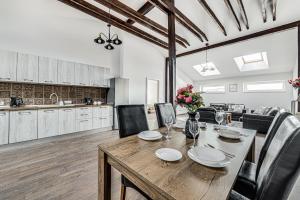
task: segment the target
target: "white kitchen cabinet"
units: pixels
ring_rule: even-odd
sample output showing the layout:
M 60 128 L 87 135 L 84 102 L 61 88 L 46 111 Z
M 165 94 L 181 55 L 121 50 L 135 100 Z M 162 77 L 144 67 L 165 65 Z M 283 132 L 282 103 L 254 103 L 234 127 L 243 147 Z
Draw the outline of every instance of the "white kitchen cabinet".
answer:
M 93 115 L 92 114 L 92 108 L 90 107 L 79 107 L 81 108 L 76 108 L 76 120 L 91 119 L 92 119 Z
M 54 136 L 59 134 L 59 114 L 57 109 L 45 109 L 41 110 L 38 110 L 38 138 L 42 138 Z
M 9 139 L 9 143 L 12 143 L 26 141 L 30 140 L 37 139 L 37 111 L 35 110 L 26 110 L 22 111 L 11 111 L 10 114 L 10 124 Z
M 92 111 L 93 117 L 94 118 L 101 118 L 102 114 L 101 115 L 102 112 L 101 107 L 93 107 Z
M 76 132 L 76 128 L 75 123 L 76 122 L 75 117 L 75 109 L 73 108 L 66 108 L 62 109 L 59 109 L 59 133 L 60 135 L 64 134 L 73 133 L 71 132 Z
M 61 84 L 67 85 L 71 85 L 75 84 L 75 64 L 72 62 L 65 61 L 59 60 L 58 63 L 58 83 Z
M 101 87 L 103 86 L 104 72 L 104 68 L 103 68 L 96 66 L 90 66 L 90 81 L 91 81 L 90 85 L 92 86 Z
M 17 81 L 24 82 L 37 83 L 38 81 L 38 56 L 26 54 L 18 53 L 17 68 Z
M 39 57 L 39 83 L 53 84 L 57 84 L 57 80 L 58 74 L 57 75 L 58 67 L 58 63 L 57 59 L 55 59 L 44 57 Z
M 98 117 L 97 118 L 93 118 L 93 125 L 92 123 L 93 129 L 98 129 L 102 128 L 102 118 Z
M 9 128 L 9 112 L 7 111 L 1 111 L 0 114 L 0 128 L 1 126 L 0 131 L 0 145 L 7 144 L 8 144 Z
M 89 86 L 90 84 L 89 70 L 89 66 L 85 64 L 76 63 L 75 66 L 75 83 L 76 85 L 85 86 Z
M 17 63 L 17 53 L 8 51 L 0 50 L 0 81 L 16 81 Z
M 104 87 L 110 87 L 110 80 L 112 77 L 111 76 L 110 69 L 109 68 L 105 68 L 104 71 L 104 76 L 103 83 Z
M 92 119 L 83 119 L 81 120 L 76 120 L 76 131 L 85 131 L 93 129 L 93 124 L 91 123 L 93 123 Z

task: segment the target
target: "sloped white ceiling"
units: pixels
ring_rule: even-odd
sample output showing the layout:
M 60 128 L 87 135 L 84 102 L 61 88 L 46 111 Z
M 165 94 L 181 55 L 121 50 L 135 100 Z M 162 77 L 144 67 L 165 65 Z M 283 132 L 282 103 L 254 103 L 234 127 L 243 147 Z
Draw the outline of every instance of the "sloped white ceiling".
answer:
M 207 54 L 208 56 L 208 62 L 213 62 L 221 73 L 220 75 L 203 77 L 192 67 L 195 65 L 205 63 L 205 51 L 178 58 L 177 61 L 177 67 L 191 77 L 195 81 L 212 79 L 216 79 L 228 77 L 244 76 L 285 72 L 291 72 L 296 65 L 297 57 L 297 29 L 290 29 L 290 30 L 272 34 L 226 46 L 208 50 Z M 269 65 L 269 69 L 249 72 L 240 72 L 233 58 L 245 55 L 252 54 L 258 52 L 267 52 L 267 54 Z

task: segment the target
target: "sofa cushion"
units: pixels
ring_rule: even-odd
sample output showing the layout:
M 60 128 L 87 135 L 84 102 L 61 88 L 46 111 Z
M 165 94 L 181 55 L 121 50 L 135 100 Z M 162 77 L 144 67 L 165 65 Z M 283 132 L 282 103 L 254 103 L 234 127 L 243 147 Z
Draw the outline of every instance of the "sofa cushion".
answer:
M 268 115 L 268 112 L 273 108 L 271 107 L 266 107 L 263 111 L 262 115 L 263 114 L 264 115 Z

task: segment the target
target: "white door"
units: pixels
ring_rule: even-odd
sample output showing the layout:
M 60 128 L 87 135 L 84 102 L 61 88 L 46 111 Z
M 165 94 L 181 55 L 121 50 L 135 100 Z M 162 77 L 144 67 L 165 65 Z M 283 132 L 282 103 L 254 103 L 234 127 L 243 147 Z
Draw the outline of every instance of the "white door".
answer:
M 78 85 L 85 86 L 89 86 L 89 66 L 84 64 L 76 63 L 75 66 L 75 84 Z
M 67 109 L 59 109 L 59 133 L 60 135 L 64 134 L 73 133 L 71 132 L 76 132 L 75 119 L 75 109 L 69 108 L 65 108 Z
M 17 53 L 8 51 L 0 50 L 0 81 L 16 81 L 17 59 Z
M 39 110 L 38 113 L 38 138 L 42 138 L 54 136 L 59 134 L 59 117 L 58 110 L 56 109 L 47 109 L 43 110 Z
M 26 110 L 22 111 L 11 111 L 10 114 L 10 124 L 9 139 L 9 143 L 12 143 L 26 141 L 30 140 L 37 139 L 37 111 L 31 110 Z
M 8 144 L 8 140 L 9 124 L 9 112 L 5 111 L 1 112 L 0 113 L 0 128 L 1 126 L 0 131 L 0 145 L 4 144 Z
M 59 60 L 58 63 L 58 83 L 61 84 L 68 85 L 72 85 L 76 82 L 74 82 L 75 76 L 75 64 L 73 62 L 63 61 Z
M 30 82 L 34 83 L 38 82 L 38 56 L 26 54 L 18 53 L 17 68 L 17 81 L 24 82 Z
M 57 77 L 58 63 L 59 62 L 55 59 L 44 57 L 39 57 L 39 83 L 54 84 L 58 83 L 57 82 Z

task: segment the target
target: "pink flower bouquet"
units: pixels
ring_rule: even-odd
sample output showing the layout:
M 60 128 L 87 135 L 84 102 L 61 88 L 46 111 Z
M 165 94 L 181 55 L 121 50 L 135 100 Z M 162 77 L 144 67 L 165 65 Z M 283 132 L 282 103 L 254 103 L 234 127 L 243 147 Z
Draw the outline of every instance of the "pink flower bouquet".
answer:
M 193 92 L 193 86 L 191 85 L 187 85 L 187 87 L 184 87 L 177 90 L 176 101 L 176 103 L 182 107 L 183 107 L 187 108 L 189 112 L 195 113 L 200 107 L 204 106 L 203 100 L 199 92 Z
M 294 80 L 288 80 L 288 83 L 292 85 L 293 87 L 297 89 L 300 88 L 300 77 L 299 77 Z

